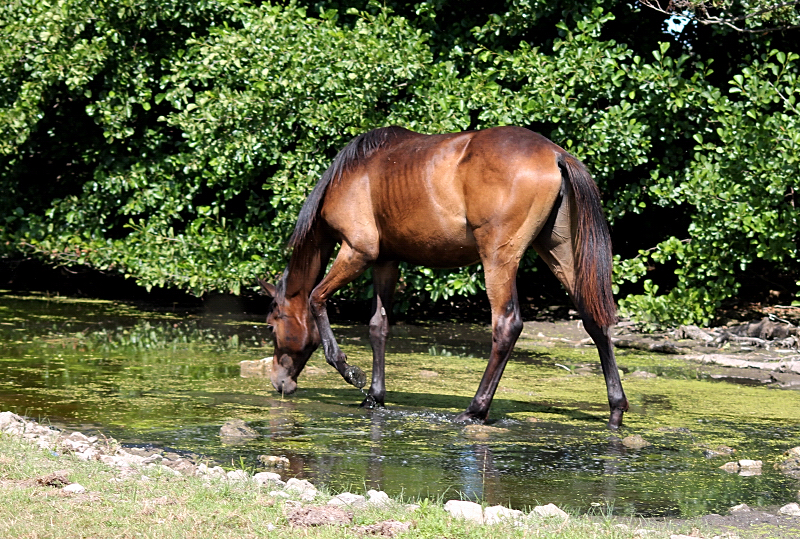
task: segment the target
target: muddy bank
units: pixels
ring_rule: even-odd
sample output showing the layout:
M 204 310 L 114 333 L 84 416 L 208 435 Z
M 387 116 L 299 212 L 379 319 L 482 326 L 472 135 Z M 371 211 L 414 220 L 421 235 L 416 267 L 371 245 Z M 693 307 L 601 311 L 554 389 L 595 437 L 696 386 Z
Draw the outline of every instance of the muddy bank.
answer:
M 767 384 L 786 389 L 800 389 L 800 340 L 796 326 L 783 319 L 766 317 L 758 321 L 712 329 L 701 329 L 694 326 L 683 326 L 673 330 L 654 333 L 639 333 L 633 323 L 623 321 L 612 328 L 612 339 L 617 349 L 647 352 L 687 361 L 688 365 L 696 365 L 698 374 L 703 377 L 733 381 L 749 381 L 756 385 Z M 522 348 L 540 346 L 564 346 L 578 348 L 595 347 L 583 329 L 581 320 L 526 322 L 517 345 Z

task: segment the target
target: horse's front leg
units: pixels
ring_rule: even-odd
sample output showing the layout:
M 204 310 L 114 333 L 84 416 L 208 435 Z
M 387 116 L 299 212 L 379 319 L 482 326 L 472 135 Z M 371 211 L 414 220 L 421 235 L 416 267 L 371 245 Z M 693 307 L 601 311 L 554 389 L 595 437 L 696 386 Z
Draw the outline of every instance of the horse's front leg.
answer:
M 309 306 L 316 321 L 322 345 L 327 362 L 333 366 L 347 382 L 361 389 L 366 383 L 366 375 L 360 368 L 346 364 L 346 356 L 341 350 L 332 331 L 327 313 L 326 302 L 334 292 L 352 281 L 364 272 L 371 262 L 369 258 L 344 242 L 328 273 L 313 290 L 309 297 Z
M 373 265 L 373 286 L 374 290 L 373 313 L 369 323 L 370 339 L 373 355 L 372 381 L 368 393 L 361 406 L 371 408 L 384 405 L 385 397 L 385 351 L 389 330 L 389 315 L 391 311 L 392 299 L 399 276 L 398 264 L 394 262 Z

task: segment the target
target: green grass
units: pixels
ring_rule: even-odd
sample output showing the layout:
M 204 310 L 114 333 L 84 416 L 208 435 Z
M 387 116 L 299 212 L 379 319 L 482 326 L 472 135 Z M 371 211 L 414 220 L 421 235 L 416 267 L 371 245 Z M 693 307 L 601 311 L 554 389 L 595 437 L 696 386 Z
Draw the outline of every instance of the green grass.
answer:
M 399 500 L 389 508 L 354 509 L 353 525 L 336 527 L 292 528 L 286 516 L 298 503 L 268 494 L 270 489 L 249 483 L 179 476 L 142 469 L 126 475 L 121 469 L 107 466 L 95 461 L 87 462 L 34 447 L 18 438 L 0 433 L 0 538 L 69 538 L 86 537 L 109 538 L 163 538 L 316 537 L 320 538 L 361 537 L 354 528 L 393 519 L 412 523 L 412 528 L 403 537 L 434 538 L 566 538 L 626 539 L 641 536 L 635 531 L 642 527 L 653 531 L 643 537 L 661 539 L 675 532 L 668 524 L 615 519 L 608 516 L 572 516 L 565 521 L 559 518 L 531 518 L 525 528 L 510 525 L 480 526 L 453 518 L 443 510 L 443 499 Z M 39 485 L 35 479 L 57 471 L 65 471 L 69 481 L 79 483 L 87 489 L 84 494 L 67 494 L 59 488 Z M 684 522 L 676 527 L 678 532 L 688 533 L 691 527 Z M 418 509 L 410 511 L 403 505 L 409 502 L 420 504 Z M 328 495 L 322 493 L 313 504 L 324 504 Z

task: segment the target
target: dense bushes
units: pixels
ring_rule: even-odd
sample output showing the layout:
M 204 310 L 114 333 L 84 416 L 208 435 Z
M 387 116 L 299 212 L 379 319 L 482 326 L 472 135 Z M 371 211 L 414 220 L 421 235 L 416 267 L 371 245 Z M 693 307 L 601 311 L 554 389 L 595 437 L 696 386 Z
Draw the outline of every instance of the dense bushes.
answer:
M 798 279 L 798 160 L 797 48 L 789 36 L 728 33 L 689 24 L 678 36 L 664 32 L 663 15 L 619 2 L 510 1 L 503 13 L 489 13 L 481 2 L 423 2 L 411 7 L 358 2 L 277 5 L 229 0 L 12 0 L 0 8 L 0 173 L 3 256 L 37 256 L 56 264 L 79 264 L 124 273 L 144 285 L 178 287 L 198 294 L 212 290 L 239 292 L 263 275 L 278 276 L 286 260 L 285 244 L 302 201 L 338 149 L 359 132 L 394 123 L 424 132 L 444 132 L 506 124 L 524 125 L 544 134 L 585 160 L 603 190 L 619 259 L 616 272 L 622 310 L 645 323 L 707 322 L 724 299 L 732 297 L 755 267 L 791 284 Z M 482 285 L 477 268 L 448 272 L 404 268 L 405 296 L 423 293 L 435 298 L 476 292 Z M 347 293 L 367 295 L 364 283 L 356 283 Z

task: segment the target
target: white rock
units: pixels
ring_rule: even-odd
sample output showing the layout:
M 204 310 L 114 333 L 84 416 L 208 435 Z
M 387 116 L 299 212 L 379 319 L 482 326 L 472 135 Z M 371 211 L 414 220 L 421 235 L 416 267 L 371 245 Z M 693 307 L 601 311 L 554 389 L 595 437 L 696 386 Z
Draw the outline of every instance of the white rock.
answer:
M 280 475 L 276 473 L 270 472 L 260 472 L 253 475 L 253 480 L 260 485 L 274 484 L 280 486 L 285 486 L 285 483 L 281 479 Z
M 69 437 L 70 439 L 80 441 L 88 441 L 88 437 L 83 434 L 84 433 L 78 432 L 77 431 L 72 433 Z
M 738 461 L 739 466 L 742 468 L 762 468 L 762 460 L 753 460 L 743 459 Z
M 743 512 L 747 512 L 751 511 L 750 507 L 746 504 L 742 503 L 744 504 L 739 504 L 730 508 L 729 511 L 730 513 Z
M 384 491 L 368 490 L 367 494 L 368 498 L 368 505 L 383 507 L 390 505 L 392 501 L 389 497 Z
M 465 520 L 477 523 L 482 524 L 484 520 L 482 506 L 473 502 L 458 500 L 450 500 L 444 504 L 445 511 L 455 517 L 465 519 Z
M 78 459 L 86 461 L 93 460 L 99 457 L 100 453 L 98 450 L 90 447 L 81 452 L 76 452 L 75 455 Z
M 792 516 L 800 516 L 800 505 L 797 503 L 790 503 L 780 508 L 779 512 L 782 514 Z
M 410 512 L 416 511 L 416 510 L 420 509 L 421 506 L 418 504 L 406 504 L 405 507 L 406 510 Z
M 541 517 L 553 517 L 568 518 L 569 515 L 554 504 L 552 503 L 543 506 L 538 506 L 534 507 L 533 512 L 537 515 Z
M 0 413 L 0 430 L 5 430 L 10 427 L 15 426 L 21 425 L 24 420 L 19 416 L 9 411 L 4 412 Z
M 244 470 L 235 470 L 227 472 L 226 476 L 228 480 L 233 481 L 247 481 L 250 479 L 250 475 Z
M 78 494 L 83 493 L 86 491 L 85 487 L 77 483 L 72 483 L 65 486 L 62 490 L 66 492 Z
M 284 491 L 276 491 L 274 490 L 269 492 L 270 497 L 271 496 L 284 498 L 288 498 L 291 496 Z
M 511 509 L 503 506 L 498 505 L 496 506 L 489 507 L 484 510 L 484 519 L 486 524 L 498 524 L 502 522 L 511 522 L 515 523 L 520 522 L 524 519 L 524 513 L 521 511 Z
M 294 492 L 301 495 L 306 495 L 310 494 L 312 497 L 316 495 L 317 490 L 315 486 L 308 481 L 295 478 L 290 478 L 286 483 L 285 490 L 287 491 Z
M 328 505 L 337 506 L 346 506 L 361 507 L 366 505 L 366 497 L 348 492 L 344 492 L 332 498 L 328 503 Z

